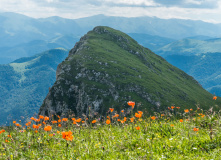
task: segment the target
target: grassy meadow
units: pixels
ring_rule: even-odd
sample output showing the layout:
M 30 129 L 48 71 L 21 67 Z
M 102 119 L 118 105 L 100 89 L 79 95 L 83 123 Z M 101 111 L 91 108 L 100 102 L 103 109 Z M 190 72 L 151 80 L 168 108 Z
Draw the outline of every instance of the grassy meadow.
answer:
M 47 160 L 52 159 L 64 160 L 69 159 L 103 159 L 137 159 L 141 160 L 150 159 L 181 159 L 206 160 L 210 159 L 217 160 L 221 159 L 221 119 L 220 111 L 204 110 L 196 106 L 191 109 L 188 109 L 176 106 L 172 106 L 160 113 L 156 113 L 152 114 L 140 111 L 135 111 L 136 107 L 134 102 L 128 102 L 131 108 L 130 114 L 123 110 L 118 113 L 111 107 L 105 117 L 99 115 L 79 118 L 74 116 L 66 117 L 61 117 L 57 115 L 50 117 L 38 116 L 40 117 L 31 117 L 29 121 L 23 126 L 21 121 L 19 122 L 13 121 L 11 127 L 0 127 L 0 159 L 34 159 L 38 160 L 45 159 Z

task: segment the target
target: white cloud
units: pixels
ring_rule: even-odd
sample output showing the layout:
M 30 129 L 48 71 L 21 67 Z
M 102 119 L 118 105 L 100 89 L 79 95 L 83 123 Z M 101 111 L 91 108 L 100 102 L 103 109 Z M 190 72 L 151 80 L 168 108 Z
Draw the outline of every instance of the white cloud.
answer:
M 72 19 L 90 16 L 98 14 L 102 14 L 112 16 L 139 17 L 137 16 L 154 16 L 162 18 L 176 18 L 187 19 L 202 20 L 212 22 L 221 22 L 221 0 L 216 0 L 215 7 L 214 6 L 213 2 L 215 2 L 214 0 L 166 0 L 168 1 L 162 0 L 1 0 L 0 11 L 7 12 L 15 12 L 27 15 L 33 17 L 37 18 L 41 17 L 58 16 Z

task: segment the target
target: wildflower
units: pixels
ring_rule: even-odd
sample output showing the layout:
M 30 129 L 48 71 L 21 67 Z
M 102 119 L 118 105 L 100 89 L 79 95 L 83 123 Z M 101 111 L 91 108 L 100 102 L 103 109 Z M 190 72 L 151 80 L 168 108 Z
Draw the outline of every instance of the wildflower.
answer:
M 189 112 L 189 109 L 185 109 L 184 112 L 187 113 Z
M 8 143 L 9 142 L 6 138 L 5 142 Z
M 193 131 L 199 131 L 199 128 L 194 128 Z
M 36 118 L 32 117 L 30 119 L 35 121 L 35 119 Z
M 75 121 L 77 119 L 73 118 L 70 118 L 73 120 L 71 121 Z
M 44 116 L 40 115 L 39 114 L 39 119 L 44 119 Z
M 79 118 L 75 121 L 78 123 L 82 122 L 81 121 L 81 118 Z
M 11 138 L 11 135 L 9 134 L 10 135 L 6 135 Z
M 61 119 L 59 119 L 58 122 L 59 124 L 61 121 Z
M 13 121 L 14 125 L 16 122 L 17 121 Z
M 49 117 L 45 116 L 47 117 L 44 117 L 45 122 L 46 121 L 49 120 Z
M 132 110 L 134 108 L 135 104 L 135 102 L 131 101 L 130 101 L 126 103 L 128 104 L 128 105 L 132 107 Z
M 45 125 L 47 123 L 45 122 L 41 122 Z
M 32 128 L 36 129 L 40 128 L 38 127 L 40 126 L 33 124 Z
M 114 118 L 119 117 L 119 114 L 116 114 L 112 117 Z
M 138 130 L 140 130 L 140 127 L 138 126 L 135 128 Z
M 42 124 L 38 124 L 39 128 Z
M 61 131 L 57 131 L 58 135 L 60 132 Z
M 154 120 L 157 118 L 154 116 L 152 116 L 151 119 Z
M 142 114 L 136 113 L 135 112 L 135 117 L 140 118 L 142 117 Z
M 169 125 L 172 127 L 174 127 L 174 124 Z
M 21 125 L 17 123 L 14 125 L 19 126 Z
M 61 124 L 58 124 L 58 127 L 61 127 Z
M 47 131 L 51 131 L 52 127 L 50 126 L 45 126 L 44 130 Z
M 110 124 L 111 122 L 108 118 L 106 121 L 106 124 Z
M 116 120 L 119 122 L 122 120 L 118 119 Z
M 180 119 L 180 122 L 183 122 L 183 119 Z
M 124 117 L 124 121 L 128 120 L 126 119 L 128 118 Z
M 129 119 L 131 120 L 129 121 L 133 122 L 135 118 L 133 117 Z
M 213 100 L 216 100 L 217 98 L 217 96 L 215 96 L 214 95 Z
M 66 132 L 62 132 L 62 137 L 63 139 L 72 141 L 73 139 L 72 132 L 70 131 Z
M 109 109 L 112 113 L 114 110 L 114 108 L 109 108 Z
M 96 120 L 93 120 L 92 122 L 93 124 L 96 123 Z
M 121 120 L 122 125 L 125 121 L 123 120 Z
M 172 108 L 168 107 L 169 110 Z
M 121 110 L 122 113 L 124 113 L 124 110 Z
M 190 110 L 191 111 L 193 111 L 192 107 Z
M 52 125 L 53 124 L 57 123 L 57 121 L 52 121 Z
M 200 116 L 203 118 L 205 115 Z
M 83 123 L 85 123 L 85 121 L 80 121 Z
M 53 134 L 49 134 L 50 137 L 53 137 Z
M 68 121 L 68 118 L 63 118 L 62 121 Z
M 175 107 L 176 106 L 171 106 L 171 109 L 174 109 Z
M 35 133 L 38 133 L 37 129 L 36 131 L 35 129 Z
M 27 126 L 31 125 L 31 121 L 29 122 L 27 122 L 26 125 Z
M 180 109 L 180 107 L 175 107 L 178 109 Z
M 144 113 L 142 111 L 138 111 L 138 113 L 142 115 Z
M 161 114 L 161 117 L 165 116 L 165 114 Z

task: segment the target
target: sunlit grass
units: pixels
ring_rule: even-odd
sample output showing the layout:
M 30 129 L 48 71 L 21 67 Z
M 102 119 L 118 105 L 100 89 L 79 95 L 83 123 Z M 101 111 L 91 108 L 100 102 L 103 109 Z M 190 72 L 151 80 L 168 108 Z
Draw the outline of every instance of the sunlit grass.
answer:
M 0 159 L 195 159 L 219 159 L 221 151 L 221 127 L 220 112 L 215 112 L 211 109 L 206 111 L 199 108 L 186 110 L 185 108 L 172 106 L 160 113 L 156 113 L 153 115 L 145 114 L 141 111 L 134 112 L 132 108 L 130 116 L 125 117 L 125 112 L 117 113 L 111 107 L 106 118 L 99 115 L 93 117 L 61 117 L 56 115 L 49 117 L 39 116 L 37 120 L 33 116 L 25 126 L 21 126 L 18 122 L 13 121 L 13 126 L 0 128 Z

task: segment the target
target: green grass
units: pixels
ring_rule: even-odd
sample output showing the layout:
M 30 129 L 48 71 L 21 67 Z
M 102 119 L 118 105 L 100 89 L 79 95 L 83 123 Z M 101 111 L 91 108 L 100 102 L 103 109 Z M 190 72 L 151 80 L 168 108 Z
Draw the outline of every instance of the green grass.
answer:
M 62 127 L 58 127 L 58 124 L 52 124 L 51 121 L 45 121 L 47 125 L 52 125 L 52 131 L 45 131 L 43 121 L 37 122 L 37 124 L 42 124 L 38 129 L 33 129 L 32 126 L 36 122 L 32 121 L 31 127 L 14 126 L 2 128 L 6 131 L 0 134 L 0 159 L 87 159 L 175 159 L 191 159 L 196 160 L 219 159 L 221 151 L 221 125 L 220 112 L 208 111 L 201 109 L 196 109 L 184 114 L 183 112 L 185 108 L 169 110 L 169 109 L 159 113 L 150 114 L 146 112 L 143 113 L 142 118 L 135 118 L 134 122 L 131 122 L 129 118 L 132 116 L 134 117 L 134 112 L 129 114 L 126 121 L 123 123 L 117 121 L 117 119 L 123 120 L 125 116 L 121 111 L 119 118 L 112 118 L 117 112 L 108 112 L 107 115 L 110 116 L 111 123 L 106 125 L 106 116 L 99 120 L 100 114 L 95 117 L 82 118 L 86 123 L 81 123 L 73 124 L 70 116 L 67 122 L 61 120 Z M 61 132 L 72 131 L 73 139 L 72 141 L 68 141 L 62 138 Z M 94 124 L 90 123 L 95 119 L 98 121 Z M 156 120 L 151 119 L 152 115 L 156 117 Z M 198 128 L 200 131 L 194 131 L 193 128 Z M 57 117 L 54 116 L 49 119 L 52 120 Z M 139 126 L 140 130 L 135 129 Z M 183 118 L 183 122 L 179 121 Z M 35 134 L 35 130 L 39 131 Z M 11 138 L 7 136 L 11 134 Z

